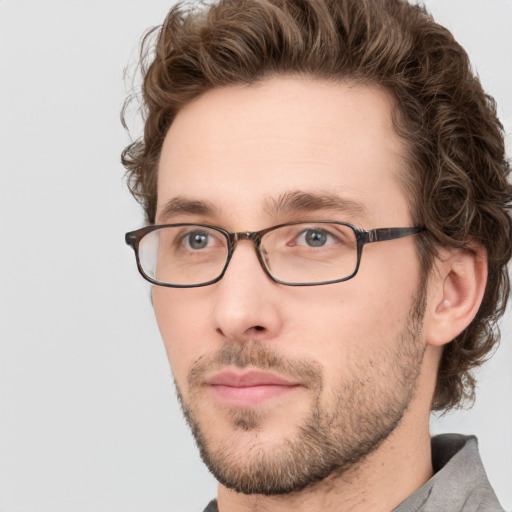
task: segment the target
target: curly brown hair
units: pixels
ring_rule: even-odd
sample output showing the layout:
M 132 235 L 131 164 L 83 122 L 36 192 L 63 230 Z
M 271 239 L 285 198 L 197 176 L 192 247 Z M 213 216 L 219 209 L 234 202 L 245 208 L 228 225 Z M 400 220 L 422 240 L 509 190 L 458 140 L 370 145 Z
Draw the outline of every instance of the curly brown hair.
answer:
M 469 250 L 477 244 L 485 248 L 488 260 L 488 279 L 484 299 L 474 321 L 443 350 L 432 409 L 446 410 L 474 400 L 475 381 L 470 371 L 487 360 L 499 341 L 497 320 L 504 314 L 510 287 L 507 264 L 511 256 L 512 224 L 511 220 L 512 188 L 508 180 L 510 166 L 505 155 L 503 129 L 497 117 L 494 100 L 484 92 L 470 65 L 468 56 L 449 31 L 436 23 L 424 8 L 401 0 L 221 0 L 217 3 L 190 8 L 190 4 L 173 7 L 161 27 L 156 27 L 145 36 L 141 48 L 143 137 L 127 146 L 121 155 L 131 191 L 144 208 L 149 222 L 155 223 L 158 160 L 167 130 L 182 107 L 210 89 L 238 84 L 252 84 L 272 76 L 299 75 L 331 80 L 351 80 L 383 86 L 393 95 L 396 103 L 394 118 L 395 128 L 404 141 L 405 155 L 410 171 L 402 181 L 410 200 L 413 223 L 428 228 L 418 240 L 418 253 L 425 277 L 430 271 L 440 246 Z M 124 121 L 128 98 L 122 116 Z

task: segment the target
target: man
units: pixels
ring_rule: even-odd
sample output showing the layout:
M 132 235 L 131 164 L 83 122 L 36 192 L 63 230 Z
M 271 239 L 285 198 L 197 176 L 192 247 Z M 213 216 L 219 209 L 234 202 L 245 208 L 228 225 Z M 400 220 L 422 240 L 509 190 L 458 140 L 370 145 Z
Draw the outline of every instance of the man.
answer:
M 474 438 L 452 435 L 429 438 L 429 411 L 447 410 L 473 398 L 475 383 L 470 371 L 482 362 L 498 341 L 494 323 L 503 313 L 510 288 L 506 269 L 511 253 L 511 190 L 501 128 L 493 104 L 471 72 L 465 51 L 419 7 L 399 0 L 228 0 L 199 8 L 173 7 L 159 32 L 153 49 L 150 36 L 143 46 L 145 136 L 123 152 L 132 191 L 144 206 L 149 226 L 127 234 L 126 240 L 136 251 L 139 272 L 153 284 L 152 300 L 183 409 L 206 464 L 219 482 L 218 496 L 205 511 L 277 510 L 426 511 L 502 511 L 486 477 Z

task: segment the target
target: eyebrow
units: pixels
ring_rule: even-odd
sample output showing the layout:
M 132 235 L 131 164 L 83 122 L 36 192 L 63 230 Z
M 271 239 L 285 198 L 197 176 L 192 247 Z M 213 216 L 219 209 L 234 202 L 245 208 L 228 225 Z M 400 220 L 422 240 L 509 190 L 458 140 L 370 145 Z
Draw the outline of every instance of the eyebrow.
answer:
M 218 213 L 218 211 L 213 204 L 207 201 L 199 200 L 192 200 L 184 197 L 178 196 L 164 203 L 159 212 L 158 217 L 163 220 L 168 220 L 175 216 L 184 215 L 194 215 L 213 216 Z
M 271 198 L 266 201 L 265 209 L 270 215 L 289 214 L 296 214 L 304 212 L 313 212 L 319 210 L 329 210 L 339 212 L 347 215 L 367 218 L 369 214 L 368 210 L 363 204 L 348 198 L 343 198 L 337 195 L 329 193 L 315 193 L 299 191 L 292 191 L 281 195 L 276 199 Z

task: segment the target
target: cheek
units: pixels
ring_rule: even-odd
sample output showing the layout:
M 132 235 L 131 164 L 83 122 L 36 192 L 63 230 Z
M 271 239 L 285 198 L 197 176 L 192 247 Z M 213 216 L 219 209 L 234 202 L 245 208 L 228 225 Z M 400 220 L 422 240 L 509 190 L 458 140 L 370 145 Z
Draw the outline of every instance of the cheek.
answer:
M 171 368 L 173 374 L 176 380 L 183 385 L 187 377 L 188 370 L 194 361 L 204 351 L 205 331 L 204 333 L 206 315 L 198 310 L 197 301 L 193 300 L 188 300 L 189 290 L 184 290 L 158 287 L 154 287 L 152 293 L 153 305 L 157 322 Z
M 411 269 L 394 269 L 381 264 L 379 280 L 366 269 L 350 281 L 324 287 L 313 288 L 304 291 L 303 300 L 289 300 L 289 318 L 294 320 L 295 328 L 294 345 L 300 348 L 301 352 L 312 354 L 331 376 L 343 374 L 345 369 L 374 358 L 374 354 L 392 351 L 401 332 L 408 323 L 411 306 L 417 287 L 417 274 Z

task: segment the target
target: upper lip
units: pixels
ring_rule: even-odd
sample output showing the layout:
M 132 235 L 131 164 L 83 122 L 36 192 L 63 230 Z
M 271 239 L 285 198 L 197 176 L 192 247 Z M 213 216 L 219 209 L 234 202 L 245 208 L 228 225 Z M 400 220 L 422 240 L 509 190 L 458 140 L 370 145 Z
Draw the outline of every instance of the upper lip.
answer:
M 239 373 L 232 371 L 223 371 L 216 374 L 207 380 L 207 384 L 220 386 L 243 387 L 279 385 L 280 386 L 293 386 L 298 384 L 278 375 L 271 373 L 251 370 L 243 373 Z

